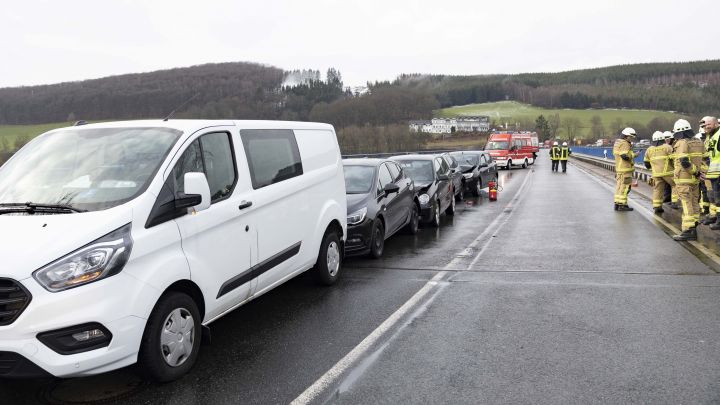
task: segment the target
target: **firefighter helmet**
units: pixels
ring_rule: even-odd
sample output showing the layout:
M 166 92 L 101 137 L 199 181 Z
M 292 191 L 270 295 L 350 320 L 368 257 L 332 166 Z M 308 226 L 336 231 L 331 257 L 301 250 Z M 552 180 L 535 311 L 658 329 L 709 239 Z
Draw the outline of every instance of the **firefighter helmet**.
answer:
M 563 146 L 568 146 L 568 143 L 567 142 L 563 142 L 562 145 Z
M 673 133 L 677 133 L 686 131 L 690 130 L 691 131 L 692 129 L 690 124 L 687 120 L 683 119 L 680 119 L 675 122 L 673 130 Z
M 673 138 L 673 135 L 671 131 L 665 131 L 664 130 L 663 135 L 665 139 L 669 139 Z
M 665 135 L 660 131 L 655 131 L 652 136 L 652 141 L 662 141 L 665 139 Z
M 554 141 L 553 144 L 553 146 L 558 146 L 559 145 L 557 141 Z
M 629 127 L 626 128 L 621 131 L 622 136 L 624 136 L 636 137 L 636 132 L 633 128 Z

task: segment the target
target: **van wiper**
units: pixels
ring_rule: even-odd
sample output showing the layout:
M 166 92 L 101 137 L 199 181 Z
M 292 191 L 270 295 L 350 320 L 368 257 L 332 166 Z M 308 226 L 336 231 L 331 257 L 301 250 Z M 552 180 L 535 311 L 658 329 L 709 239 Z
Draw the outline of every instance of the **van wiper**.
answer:
M 82 210 L 66 204 L 45 204 L 39 203 L 28 202 L 24 203 L 0 203 L 0 214 L 11 213 L 26 213 L 30 214 L 39 213 L 53 213 L 84 212 L 88 210 Z

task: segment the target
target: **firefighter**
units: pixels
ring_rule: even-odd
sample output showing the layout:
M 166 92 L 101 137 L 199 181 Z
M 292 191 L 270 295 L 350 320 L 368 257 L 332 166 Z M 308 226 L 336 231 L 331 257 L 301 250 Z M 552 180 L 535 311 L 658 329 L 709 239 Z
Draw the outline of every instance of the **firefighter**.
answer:
M 664 200 L 666 187 L 669 186 L 674 190 L 673 172 L 673 165 L 671 161 L 671 157 L 673 149 L 666 141 L 666 135 L 657 130 L 652 136 L 652 140 L 655 144 L 646 150 L 644 158 L 644 164 L 646 168 L 652 170 L 653 195 L 652 202 L 654 213 L 658 215 L 664 212 L 662 205 Z M 677 196 L 673 192 L 671 200 L 676 200 Z
M 711 198 L 711 216 L 715 207 L 715 221 L 711 224 L 710 229 L 715 230 L 720 230 L 720 216 L 718 210 L 718 206 L 720 201 L 720 126 L 716 117 L 706 117 L 700 122 L 704 128 L 708 142 L 709 167 L 707 172 L 706 179 L 710 181 L 709 194 Z
M 562 166 L 562 172 L 566 174 L 567 163 L 569 156 L 572 152 L 570 148 L 569 149 L 568 144 L 567 142 L 563 142 L 561 147 L 560 150 L 560 157 L 559 159 Z
M 631 140 L 636 137 L 636 131 L 629 127 L 622 130 L 619 139 L 616 140 L 613 147 L 613 154 L 615 158 L 616 186 L 614 200 L 614 209 L 617 211 L 633 211 L 633 208 L 629 207 L 628 202 L 628 196 L 632 181 L 634 169 L 634 160 L 635 156 L 632 147 Z
M 667 184 L 666 186 L 665 193 L 664 202 L 670 202 L 670 207 L 674 209 L 680 209 L 679 202 L 674 184 L 673 185 Z M 671 146 L 671 150 L 674 149 L 673 147 L 675 140 L 671 131 L 664 131 L 663 134 L 666 143 Z M 674 161 L 674 156 L 671 152 L 670 160 L 671 166 Z
M 707 172 L 709 161 L 708 162 L 709 157 L 707 150 L 709 137 L 705 137 L 705 132 L 703 128 L 703 120 L 701 120 L 701 127 L 699 131 L 695 136 L 695 138 L 701 140 L 704 146 L 703 151 L 701 155 L 702 161 L 701 169 L 700 170 L 703 175 L 699 176 L 703 178 L 699 180 L 699 188 L 700 196 L 699 200 L 701 213 L 705 217 L 699 223 L 703 223 L 709 219 L 711 202 L 705 178 Z
M 560 148 L 557 141 L 553 141 L 553 146 L 550 151 L 550 155 L 552 163 L 551 164 L 551 168 L 553 172 L 557 172 L 558 170 L 559 161 L 560 157 Z
M 701 173 L 703 146 L 703 142 L 696 138 L 688 121 L 680 118 L 674 125 L 673 134 L 676 140 L 674 146 L 674 179 L 678 196 L 682 206 L 682 232 L 672 237 L 675 241 L 697 240 L 697 235 L 696 229 L 700 214 L 699 195 L 699 177 Z

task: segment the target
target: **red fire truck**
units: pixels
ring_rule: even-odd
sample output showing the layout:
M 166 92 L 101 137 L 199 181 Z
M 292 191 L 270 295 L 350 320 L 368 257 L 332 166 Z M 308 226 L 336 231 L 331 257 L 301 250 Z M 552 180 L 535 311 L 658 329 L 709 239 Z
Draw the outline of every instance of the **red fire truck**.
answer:
M 539 152 L 539 146 L 537 134 L 533 132 L 506 132 L 491 134 L 485 148 L 497 163 L 498 168 L 503 167 L 510 170 L 513 166 L 518 166 L 525 168 L 533 164 Z

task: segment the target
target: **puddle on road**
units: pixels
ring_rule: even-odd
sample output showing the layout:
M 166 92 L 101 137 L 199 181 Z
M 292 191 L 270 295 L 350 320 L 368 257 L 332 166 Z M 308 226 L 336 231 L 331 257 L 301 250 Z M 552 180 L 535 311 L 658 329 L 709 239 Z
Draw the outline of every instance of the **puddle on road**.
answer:
M 109 403 L 128 398 L 148 386 L 142 379 L 131 372 L 126 370 L 102 374 L 97 376 L 67 379 L 58 380 L 40 393 L 40 400 L 52 404 L 64 404 Z

